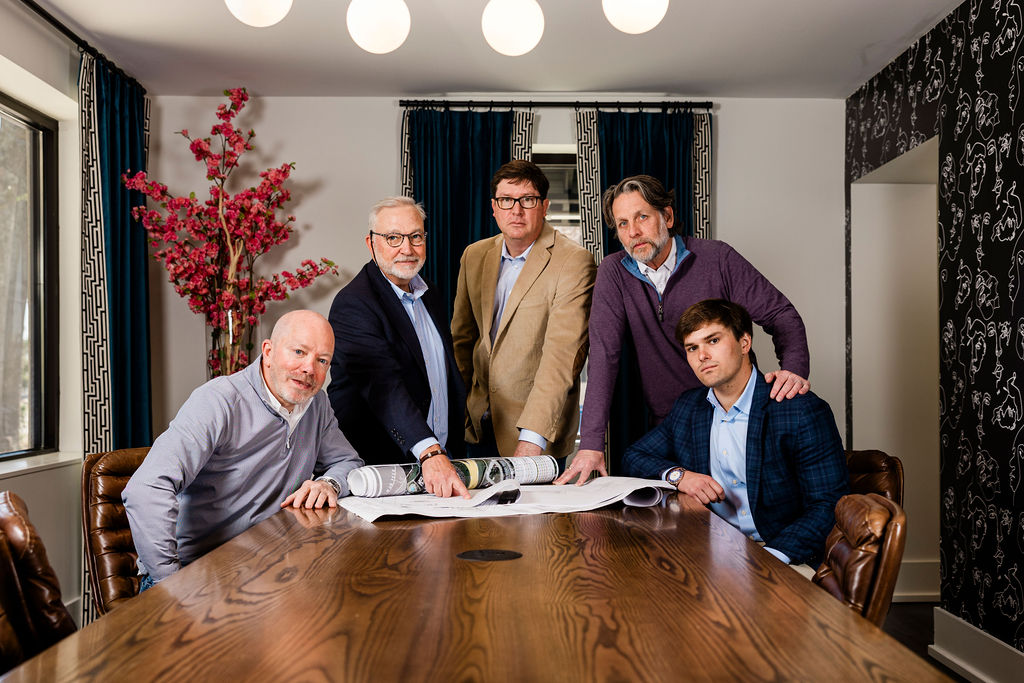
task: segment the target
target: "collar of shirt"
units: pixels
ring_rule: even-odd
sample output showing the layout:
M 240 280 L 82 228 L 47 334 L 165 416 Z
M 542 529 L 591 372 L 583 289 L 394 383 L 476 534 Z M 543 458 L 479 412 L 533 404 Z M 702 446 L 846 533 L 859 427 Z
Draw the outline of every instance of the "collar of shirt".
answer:
M 418 273 L 410 280 L 409 284 L 411 292 L 406 292 L 393 282 L 385 277 L 388 283 L 395 293 L 399 300 L 403 300 L 407 297 L 414 299 L 418 299 L 423 296 L 428 289 L 427 284 Z
M 670 241 L 670 250 L 664 262 L 657 268 L 652 268 L 645 264 L 638 261 L 637 265 L 641 273 L 645 276 L 653 283 L 660 294 L 663 294 L 669 279 L 675 268 L 677 260 L 677 250 L 676 241 L 673 237 Z
M 276 397 L 270 390 L 263 375 L 262 362 L 260 368 L 260 375 L 263 386 L 266 393 L 267 401 L 273 410 L 279 414 L 287 423 L 289 436 L 308 408 L 312 401 L 312 397 L 301 403 L 296 404 L 291 411 L 287 411 Z
M 501 258 L 503 262 L 507 260 L 510 261 L 520 260 L 525 261 L 536 242 L 531 243 L 521 254 L 515 257 L 511 256 L 507 248 L 507 245 L 503 239 L 502 243 Z
M 752 363 L 751 370 L 751 375 L 742 394 L 729 411 L 725 411 L 714 392 L 713 388 L 708 388 L 707 399 L 715 408 L 715 420 L 725 419 L 730 416 L 734 416 L 739 412 L 749 415 L 750 408 L 758 374 L 757 368 Z

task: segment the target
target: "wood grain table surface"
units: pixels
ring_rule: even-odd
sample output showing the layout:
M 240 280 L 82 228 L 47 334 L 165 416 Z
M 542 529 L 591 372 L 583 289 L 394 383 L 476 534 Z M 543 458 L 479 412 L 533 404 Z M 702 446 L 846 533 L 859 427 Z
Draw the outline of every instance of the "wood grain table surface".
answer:
M 664 507 L 479 519 L 364 521 L 344 511 L 281 511 L 8 674 L 3 680 L 190 681 L 775 681 L 911 681 L 946 680 L 936 669 L 783 564 L 698 504 L 671 496 Z M 457 554 L 482 549 L 512 550 L 523 556 L 509 561 L 468 561 Z

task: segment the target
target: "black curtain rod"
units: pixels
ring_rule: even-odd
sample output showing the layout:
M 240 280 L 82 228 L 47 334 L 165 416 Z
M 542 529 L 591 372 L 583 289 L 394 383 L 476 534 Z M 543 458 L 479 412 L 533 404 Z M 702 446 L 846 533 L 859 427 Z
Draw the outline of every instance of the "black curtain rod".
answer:
M 145 93 L 145 88 L 132 76 L 125 72 L 104 55 L 38 4 L 32 0 L 21 0 L 22 4 L 32 11 L 63 35 L 77 45 L 80 51 L 85 52 L 106 62 L 110 68 L 121 76 L 136 84 Z
M 468 108 L 543 108 L 548 107 L 569 108 L 628 109 L 643 108 L 678 109 L 712 109 L 713 102 L 667 101 L 654 102 L 650 101 L 606 101 L 602 102 L 590 101 L 496 101 L 454 100 L 399 100 L 399 105 L 403 107 L 432 107 L 449 108 L 453 107 Z

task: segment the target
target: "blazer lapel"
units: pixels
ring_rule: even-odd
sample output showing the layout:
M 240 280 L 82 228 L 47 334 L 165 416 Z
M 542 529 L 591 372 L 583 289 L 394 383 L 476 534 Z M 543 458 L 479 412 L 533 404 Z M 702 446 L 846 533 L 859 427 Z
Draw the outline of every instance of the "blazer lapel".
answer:
M 500 269 L 503 238 L 500 236 L 491 243 L 491 247 L 485 252 L 481 269 L 481 281 L 480 285 L 481 301 L 481 306 L 480 310 L 484 318 L 481 322 L 483 342 L 489 352 L 491 347 L 491 330 L 493 318 L 494 297 Z
M 423 379 L 427 381 L 427 374 L 421 346 L 413 324 L 400 301 L 386 278 L 375 263 L 371 262 L 367 266 L 370 282 L 382 311 L 408 349 L 422 375 Z
M 714 416 L 713 407 L 706 398 L 703 394 L 696 409 L 693 423 L 694 427 L 693 442 L 695 451 L 693 455 L 694 465 L 691 469 L 703 473 L 710 473 L 710 433 Z
M 746 438 L 746 471 L 748 498 L 750 506 L 751 515 L 756 516 L 755 506 L 759 496 L 759 491 L 763 458 L 762 449 L 762 435 L 767 406 L 771 400 L 769 396 L 770 388 L 763 375 L 758 372 L 756 381 L 754 394 L 752 398 Z
M 526 294 L 544 270 L 551 258 L 551 250 L 554 245 L 554 229 L 546 221 L 541 233 L 535 242 L 510 294 L 501 319 L 495 339 L 497 344 L 519 305 Z

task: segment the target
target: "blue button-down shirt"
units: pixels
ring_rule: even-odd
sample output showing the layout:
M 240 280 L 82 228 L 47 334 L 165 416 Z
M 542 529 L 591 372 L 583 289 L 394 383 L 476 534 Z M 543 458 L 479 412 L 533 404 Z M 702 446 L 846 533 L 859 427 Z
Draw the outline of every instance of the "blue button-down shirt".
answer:
M 533 243 L 517 257 L 512 257 L 507 250 L 507 246 L 503 241 L 502 245 L 500 270 L 495 292 L 492 323 L 490 333 L 490 340 L 493 345 L 510 294 L 535 243 Z M 542 435 L 527 429 L 520 429 L 520 440 L 524 440 L 537 445 L 542 449 L 546 449 L 547 441 Z
M 448 433 L 447 368 L 442 338 L 427 311 L 422 299 L 428 288 L 425 281 L 417 274 L 409 283 L 411 292 L 406 292 L 389 280 L 388 281 L 413 324 L 421 349 L 431 391 L 431 402 L 427 417 L 427 423 L 436 438 L 425 439 L 413 445 L 410 451 L 415 458 L 426 449 L 435 444 L 445 445 Z
M 724 410 L 712 388 L 708 388 L 707 399 L 714 409 L 710 434 L 710 474 L 724 489 L 726 500 L 709 505 L 715 513 L 756 541 L 762 542 L 751 517 L 746 474 L 746 444 L 750 410 L 756 382 L 759 376 L 756 368 L 752 368 L 751 376 L 741 396 L 728 411 Z M 765 549 L 789 564 L 789 557 L 771 548 Z

